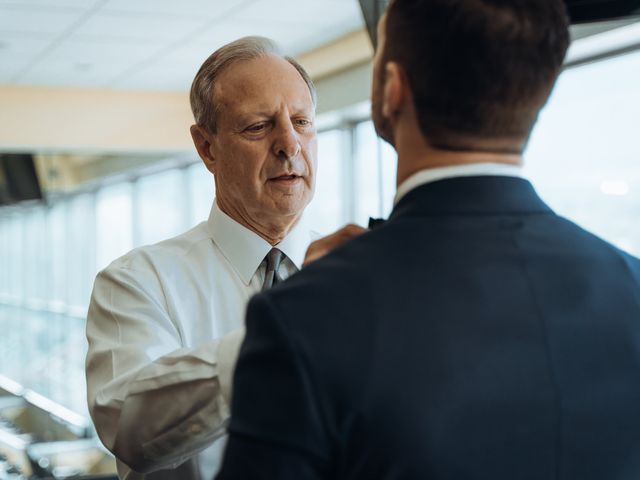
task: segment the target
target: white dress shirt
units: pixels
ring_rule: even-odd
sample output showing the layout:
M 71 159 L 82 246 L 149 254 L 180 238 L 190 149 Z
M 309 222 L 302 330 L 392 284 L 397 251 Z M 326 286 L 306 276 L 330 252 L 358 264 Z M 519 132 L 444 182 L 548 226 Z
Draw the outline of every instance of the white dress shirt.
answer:
M 212 478 L 218 467 L 224 444 L 224 429 L 228 418 L 232 375 L 239 347 L 244 335 L 244 317 L 248 299 L 261 289 L 265 274 L 264 258 L 272 247 L 268 242 L 225 215 L 214 202 L 209 219 L 181 235 L 154 245 L 138 248 L 113 262 L 96 277 L 87 320 L 88 353 L 86 365 L 89 409 L 101 441 L 117 456 L 119 477 L 126 480 L 153 479 L 155 474 L 140 475 L 130 469 L 149 471 L 174 467 L 200 452 L 195 458 L 201 477 Z M 283 279 L 301 267 L 307 247 L 315 238 L 301 221 L 277 247 L 286 255 L 278 272 Z M 164 473 L 162 478 L 174 478 Z
M 523 177 L 522 166 L 494 163 L 476 163 L 472 164 L 451 166 L 423 169 L 412 175 L 400 184 L 394 199 L 394 205 L 398 203 L 400 199 L 412 190 L 422 185 L 433 182 L 449 178 L 472 176 L 504 176 Z

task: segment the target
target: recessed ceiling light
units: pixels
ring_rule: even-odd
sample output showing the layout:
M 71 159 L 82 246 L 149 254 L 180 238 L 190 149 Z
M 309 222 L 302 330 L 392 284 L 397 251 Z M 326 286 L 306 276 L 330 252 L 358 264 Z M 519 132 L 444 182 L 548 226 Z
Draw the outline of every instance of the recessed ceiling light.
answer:
M 623 196 L 629 194 L 629 186 L 626 182 L 618 180 L 604 180 L 600 185 L 600 190 L 604 195 Z

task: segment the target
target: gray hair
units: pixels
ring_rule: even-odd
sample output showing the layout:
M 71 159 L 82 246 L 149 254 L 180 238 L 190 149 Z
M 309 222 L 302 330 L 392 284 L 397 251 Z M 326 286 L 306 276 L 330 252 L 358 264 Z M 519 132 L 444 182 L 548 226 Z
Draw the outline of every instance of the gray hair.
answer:
M 212 133 L 216 132 L 219 105 L 213 94 L 216 82 L 221 73 L 228 67 L 236 62 L 247 61 L 268 55 L 275 55 L 288 61 L 299 73 L 307 85 L 310 91 L 314 108 L 317 101 L 317 95 L 315 87 L 310 77 L 303 67 L 291 57 L 284 56 L 275 42 L 265 37 L 251 36 L 239 39 L 223 46 L 210 55 L 200 68 L 193 81 L 190 93 L 190 103 L 196 124 Z

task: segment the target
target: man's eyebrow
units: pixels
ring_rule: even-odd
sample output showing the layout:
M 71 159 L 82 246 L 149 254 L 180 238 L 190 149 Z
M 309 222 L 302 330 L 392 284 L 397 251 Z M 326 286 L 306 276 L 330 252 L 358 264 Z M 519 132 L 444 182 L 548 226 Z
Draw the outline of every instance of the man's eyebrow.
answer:
M 239 114 L 239 121 L 243 122 L 252 120 L 257 117 L 269 118 L 273 116 L 274 112 L 270 110 L 256 110 L 243 112 Z

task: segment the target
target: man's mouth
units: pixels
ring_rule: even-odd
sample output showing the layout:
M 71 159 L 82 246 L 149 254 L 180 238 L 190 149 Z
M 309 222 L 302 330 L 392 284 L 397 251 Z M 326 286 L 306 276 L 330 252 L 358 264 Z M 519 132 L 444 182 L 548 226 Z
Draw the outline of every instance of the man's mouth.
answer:
M 303 177 L 293 174 L 287 174 L 285 175 L 280 175 L 269 179 L 270 181 L 285 184 L 291 183 L 295 183 L 296 181 L 301 179 Z

